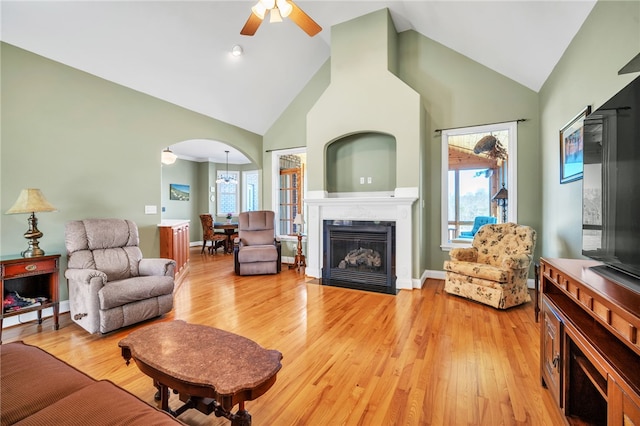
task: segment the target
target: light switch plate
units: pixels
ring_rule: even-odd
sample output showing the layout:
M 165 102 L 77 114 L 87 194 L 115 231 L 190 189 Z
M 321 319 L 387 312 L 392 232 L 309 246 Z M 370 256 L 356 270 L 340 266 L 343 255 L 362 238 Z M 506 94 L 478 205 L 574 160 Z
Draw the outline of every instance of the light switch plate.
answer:
M 157 214 L 157 206 L 153 205 L 145 205 L 145 214 Z

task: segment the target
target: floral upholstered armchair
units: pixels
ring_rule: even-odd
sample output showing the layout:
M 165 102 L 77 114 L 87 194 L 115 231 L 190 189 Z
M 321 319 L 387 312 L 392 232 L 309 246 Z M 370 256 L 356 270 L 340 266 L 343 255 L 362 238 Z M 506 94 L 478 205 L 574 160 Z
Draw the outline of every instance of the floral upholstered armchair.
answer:
M 527 278 L 536 242 L 536 231 L 528 226 L 507 223 L 505 224 L 488 224 L 481 227 L 474 237 L 470 248 L 455 248 L 450 251 L 450 260 L 443 262 L 446 275 L 445 284 L 445 292 L 481 302 L 499 309 L 504 309 L 531 301 L 527 286 Z

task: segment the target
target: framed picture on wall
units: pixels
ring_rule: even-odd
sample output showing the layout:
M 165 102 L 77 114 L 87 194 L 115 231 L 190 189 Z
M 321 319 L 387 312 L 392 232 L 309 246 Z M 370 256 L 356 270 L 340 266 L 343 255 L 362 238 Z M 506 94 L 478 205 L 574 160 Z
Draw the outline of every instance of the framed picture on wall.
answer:
M 170 184 L 170 200 L 189 201 L 190 189 L 190 185 L 180 184 Z
M 562 184 L 582 179 L 583 175 L 584 132 L 584 120 L 591 112 L 591 107 L 589 105 L 560 130 L 560 183 Z

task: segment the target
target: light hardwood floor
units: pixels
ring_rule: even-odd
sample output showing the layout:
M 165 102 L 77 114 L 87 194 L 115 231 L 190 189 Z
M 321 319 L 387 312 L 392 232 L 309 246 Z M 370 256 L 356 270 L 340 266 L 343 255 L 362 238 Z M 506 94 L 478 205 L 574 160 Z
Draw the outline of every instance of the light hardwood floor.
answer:
M 275 276 L 237 277 L 233 272 L 232 255 L 201 255 L 195 246 L 191 251 L 190 271 L 176 291 L 174 310 L 156 321 L 179 319 L 220 328 L 248 337 L 266 348 L 277 349 L 283 353 L 282 367 L 275 384 L 265 395 L 246 404 L 255 425 L 558 425 L 564 423 L 548 392 L 541 387 L 539 373 L 539 324 L 534 322 L 533 303 L 503 311 L 445 294 L 442 281 L 429 279 L 421 290 L 403 291 L 394 296 L 318 285 L 302 273 L 283 266 L 283 272 Z M 117 342 L 140 325 L 105 335 L 90 335 L 71 321 L 68 314 L 63 314 L 59 331 L 52 330 L 52 319 L 45 320 L 42 326 L 32 323 L 9 328 L 3 332 L 3 342 L 20 340 L 39 346 L 97 379 L 109 379 L 152 405 L 155 390 L 150 379 L 139 371 L 134 363 L 126 367 Z M 189 410 L 179 418 L 190 425 L 228 425 L 229 421 Z M 173 395 L 170 405 L 175 408 L 181 404 Z

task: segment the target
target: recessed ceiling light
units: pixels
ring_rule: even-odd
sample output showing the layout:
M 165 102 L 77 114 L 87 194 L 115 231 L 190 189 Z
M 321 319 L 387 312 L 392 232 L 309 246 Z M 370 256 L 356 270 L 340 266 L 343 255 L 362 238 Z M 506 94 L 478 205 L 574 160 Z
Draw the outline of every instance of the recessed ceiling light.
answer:
M 243 54 L 243 50 L 241 46 L 239 45 L 234 45 L 231 51 L 232 55 L 238 57 L 236 56 L 240 56 Z

